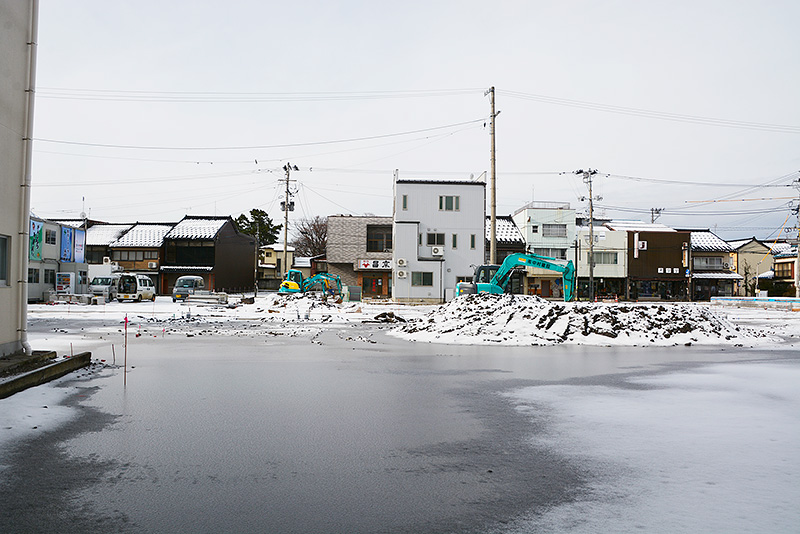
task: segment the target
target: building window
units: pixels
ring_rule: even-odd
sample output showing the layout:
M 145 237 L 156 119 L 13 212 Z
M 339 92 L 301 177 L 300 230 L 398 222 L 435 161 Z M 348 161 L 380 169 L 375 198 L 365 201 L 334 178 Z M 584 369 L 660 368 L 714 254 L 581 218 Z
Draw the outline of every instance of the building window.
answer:
M 693 257 L 693 266 L 695 270 L 723 270 L 723 257 Z
M 567 224 L 542 224 L 542 233 L 543 237 L 567 237 Z
M 404 194 L 403 196 L 402 194 L 402 210 L 407 210 L 408 208 L 408 195 Z
M 418 245 L 421 246 L 422 244 L 422 233 L 419 233 L 418 238 Z
M 52 245 L 56 245 L 56 231 L 54 230 L 49 229 L 45 229 L 45 243 L 48 244 Z
M 55 275 L 56 271 L 52 269 L 45 269 L 44 272 L 44 283 L 54 285 L 55 283 L 56 276 Z
M 445 233 L 427 233 L 427 246 L 444 246 L 445 238 Z
M 457 234 L 452 234 L 452 249 L 457 249 Z
M 433 286 L 433 272 L 412 272 L 412 286 Z
M 470 283 L 474 280 L 472 276 L 457 276 L 456 279 L 456 283 L 466 282 Z
M 595 265 L 601 264 L 606 265 L 616 265 L 618 262 L 618 253 L 614 252 L 594 252 L 593 255 Z
M 153 260 L 158 259 L 158 251 L 152 250 L 148 250 L 150 251 L 144 251 L 144 258 Z
M 392 225 L 367 225 L 367 241 L 366 248 L 367 252 L 386 252 L 391 250 L 392 246 Z
M 538 233 L 538 225 L 530 225 L 531 233 Z
M 460 196 L 439 196 L 439 211 L 460 211 Z
M 775 263 L 774 268 L 774 279 L 793 279 L 793 270 L 794 262 L 784 262 L 780 263 Z
M 470 237 L 470 248 L 474 250 L 476 247 L 476 236 L 475 234 L 471 234 Z
M 533 253 L 536 255 L 548 257 L 556 259 L 565 260 L 566 258 L 566 249 L 546 248 L 534 248 Z M 595 253 L 595 257 L 598 255 Z M 596 264 L 597 262 L 596 258 L 595 260 Z
M 0 286 L 8 286 L 8 269 L 9 251 L 10 239 L 6 236 L 0 235 Z
M 86 271 L 79 271 L 79 284 L 87 284 L 88 282 L 88 272 Z
M 38 266 L 35 268 L 29 268 L 28 271 L 28 283 L 31 284 L 38 284 L 40 279 Z

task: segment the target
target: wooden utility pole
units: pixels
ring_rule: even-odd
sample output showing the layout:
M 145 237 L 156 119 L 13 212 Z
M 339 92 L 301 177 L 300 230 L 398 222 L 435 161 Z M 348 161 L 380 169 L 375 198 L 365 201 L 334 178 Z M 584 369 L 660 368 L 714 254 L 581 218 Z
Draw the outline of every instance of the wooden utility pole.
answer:
M 594 200 L 592 188 L 592 180 L 594 175 L 597 174 L 597 170 L 590 169 L 582 170 L 575 171 L 575 174 L 579 174 L 583 176 L 583 181 L 587 184 L 589 195 L 588 199 L 589 203 L 589 250 L 588 254 L 589 272 L 589 300 L 593 301 L 595 296 L 594 273 L 594 235 L 593 212 L 593 202 Z M 600 196 L 596 199 L 600 200 Z
M 285 199 L 283 203 L 284 215 L 284 239 L 283 262 L 283 271 L 284 275 L 289 270 L 288 263 L 288 223 L 289 211 L 293 211 L 294 205 L 291 201 L 290 182 L 290 174 L 291 170 L 298 171 L 298 167 L 287 162 L 287 163 L 283 168 L 285 172 Z
M 490 122 L 490 140 L 491 144 L 490 165 L 490 223 L 491 227 L 490 234 L 490 264 L 497 264 L 496 227 L 496 163 L 495 140 L 495 118 L 497 114 L 495 111 L 495 89 L 493 85 L 486 93 L 490 96 L 491 111 Z

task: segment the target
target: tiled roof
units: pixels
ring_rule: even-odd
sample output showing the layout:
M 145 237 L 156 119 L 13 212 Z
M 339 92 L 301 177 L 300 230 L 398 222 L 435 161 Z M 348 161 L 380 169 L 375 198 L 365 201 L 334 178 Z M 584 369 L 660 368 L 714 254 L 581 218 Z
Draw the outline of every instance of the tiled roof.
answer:
M 773 255 L 783 254 L 791 252 L 794 247 L 788 243 L 780 242 L 782 243 L 774 243 L 769 246 L 771 251 Z
M 87 229 L 86 244 L 88 246 L 94 245 L 95 246 L 109 245 L 131 228 L 132 224 L 95 224 Z
M 497 242 L 503 244 L 519 244 L 524 245 L 525 241 L 523 236 L 510 216 L 497 216 L 496 219 L 497 224 L 496 237 Z M 491 218 L 487 215 L 485 229 L 485 239 L 491 240 Z
M 221 228 L 229 219 L 228 217 L 199 217 L 187 216 L 171 229 L 164 237 L 172 239 L 210 239 L 214 238 Z
M 154 224 L 140 223 L 135 225 L 127 232 L 115 241 L 110 244 L 111 247 L 162 247 L 164 236 L 173 228 L 174 224 Z
M 634 220 L 613 220 L 605 224 L 606 227 L 612 230 L 630 231 L 637 232 L 674 232 L 677 230 L 658 223 L 650 223 Z
M 735 250 L 737 250 L 743 246 L 753 241 L 754 241 L 753 237 L 748 239 L 736 240 L 730 240 L 726 242 Z
M 708 231 L 693 231 L 691 234 L 691 251 L 710 252 L 733 252 L 733 249 L 730 244 L 720 238 L 712 232 Z

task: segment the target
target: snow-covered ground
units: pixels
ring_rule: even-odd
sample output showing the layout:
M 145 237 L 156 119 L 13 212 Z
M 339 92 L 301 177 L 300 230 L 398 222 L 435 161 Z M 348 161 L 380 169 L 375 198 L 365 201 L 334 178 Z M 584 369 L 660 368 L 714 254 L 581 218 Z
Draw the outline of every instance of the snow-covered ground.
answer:
M 121 364 L 122 336 L 127 315 L 129 336 L 308 336 L 312 342 L 315 331 L 371 321 L 395 329 L 394 336 L 418 342 L 526 345 L 578 344 L 635 346 L 646 352 L 650 346 L 703 345 L 745 351 L 754 346 L 775 351 L 776 360 L 709 365 L 694 369 L 627 378 L 627 387 L 556 384 L 514 389 L 503 394 L 547 432 L 531 437 L 532 443 L 570 457 L 592 475 L 589 490 L 570 503 L 561 504 L 540 515 L 509 526 L 513 532 L 663 532 L 666 524 L 671 532 L 798 532 L 800 493 L 800 365 L 794 355 L 800 331 L 800 314 L 782 310 L 683 304 L 567 304 L 546 302 L 533 297 L 481 296 L 462 298 L 442 306 L 406 306 L 388 303 L 327 304 L 311 298 L 265 294 L 250 304 L 219 306 L 177 303 L 161 296 L 155 303 L 110 303 L 102 306 L 36 305 L 29 306 L 30 341 L 34 349 L 52 349 L 63 355 L 88 349 L 110 366 L 110 344 L 116 345 L 116 365 Z M 76 414 L 60 403 L 70 391 L 56 386 L 67 378 L 25 391 L 0 401 L 0 450 L 8 443 L 58 426 Z M 115 373 L 117 369 L 99 366 L 90 373 Z

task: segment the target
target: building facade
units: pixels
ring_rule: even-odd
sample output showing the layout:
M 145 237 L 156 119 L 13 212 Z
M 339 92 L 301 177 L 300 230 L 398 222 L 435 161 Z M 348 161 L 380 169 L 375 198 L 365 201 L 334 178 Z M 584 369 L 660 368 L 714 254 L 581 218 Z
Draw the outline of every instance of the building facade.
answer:
M 2 26 L 0 33 L 0 117 L 0 206 L 0 356 L 30 350 L 27 340 L 27 276 L 29 249 L 29 225 L 31 165 L 33 129 L 33 107 L 34 103 L 38 0 L 0 0 L 0 19 Z
M 594 265 L 593 272 L 590 273 L 590 231 L 588 227 L 582 226 L 577 229 L 577 238 L 578 246 L 576 266 L 577 280 L 577 294 L 579 299 L 598 298 L 610 299 L 615 298 L 623 298 L 627 295 L 628 277 L 628 236 L 626 231 L 617 231 L 601 226 L 594 226 L 591 237 L 593 241 L 592 252 Z M 594 276 L 594 294 L 590 295 L 590 275 Z
M 389 298 L 392 294 L 392 262 L 393 236 L 392 217 L 332 215 L 328 217 L 327 247 L 326 252 L 328 273 L 340 276 L 343 286 L 347 286 L 351 298 L 356 299 L 358 294 L 363 298 Z
M 773 257 L 770 251 L 770 247 L 753 237 L 748 239 L 728 241 L 734 252 L 733 262 L 735 271 L 742 276 L 742 281 L 739 285 L 738 296 L 757 296 L 756 280 L 760 276 L 773 270 Z
M 284 256 L 289 264 L 289 268 L 293 268 L 295 261 L 294 256 L 295 248 L 289 245 L 286 249 L 288 254 L 284 255 L 284 247 L 282 242 L 259 247 L 258 272 L 258 285 L 259 289 L 272 290 L 278 290 L 283 279 L 286 270 L 283 267 Z
M 454 298 L 456 282 L 472 279 L 474 273 L 474 267 L 483 263 L 485 256 L 485 183 L 472 181 L 451 182 L 395 179 L 394 187 L 393 245 L 390 266 L 393 270 L 392 296 L 395 301 L 438 303 Z
M 164 254 L 164 238 L 173 228 L 175 224 L 137 223 L 130 228 L 114 241 L 109 244 L 108 248 L 112 262 L 117 263 L 125 272 L 134 272 L 148 276 L 154 283 L 158 294 L 170 293 L 161 287 L 162 279 L 160 272 L 160 268 L 163 262 Z
M 51 292 L 67 294 L 87 294 L 89 280 L 88 265 L 85 261 L 85 230 L 31 216 L 30 221 L 27 280 L 29 302 L 40 302 L 49 300 Z
M 691 235 L 691 285 L 690 292 L 692 300 L 708 300 L 712 297 L 719 296 L 733 296 L 739 293 L 739 286 L 743 285 L 744 277 L 736 272 L 735 257 L 734 249 L 726 242 L 708 230 L 692 230 Z

